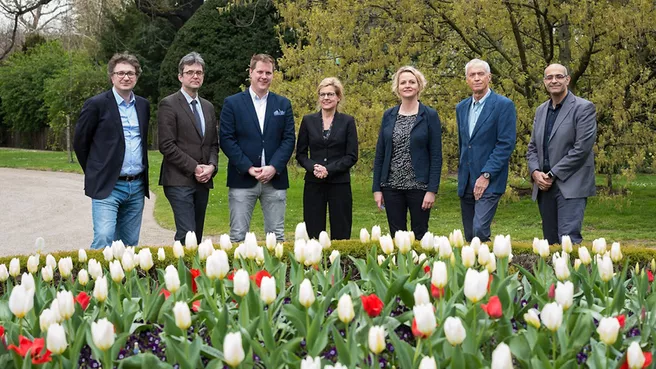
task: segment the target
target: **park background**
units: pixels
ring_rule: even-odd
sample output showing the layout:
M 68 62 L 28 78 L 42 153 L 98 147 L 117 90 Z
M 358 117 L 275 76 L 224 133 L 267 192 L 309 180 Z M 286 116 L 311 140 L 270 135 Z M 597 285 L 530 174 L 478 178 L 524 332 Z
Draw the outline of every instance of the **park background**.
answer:
M 584 236 L 588 242 L 597 237 L 655 246 L 656 184 L 654 153 L 656 142 L 653 92 L 656 85 L 656 5 L 651 1 L 514 1 L 489 0 L 444 2 L 435 0 L 289 1 L 161 0 L 0 0 L 0 12 L 5 15 L 0 52 L 0 146 L 52 151 L 0 150 L 0 166 L 81 172 L 77 163 L 68 163 L 67 149 L 81 105 L 87 98 L 109 88 L 106 63 L 114 52 L 127 51 L 138 56 L 144 70 L 134 91 L 152 102 L 150 149 L 157 150 L 156 102 L 178 89 L 177 61 L 189 51 L 199 51 L 208 63 L 201 95 L 213 102 L 219 114 L 224 98 L 246 87 L 248 62 L 253 53 L 268 52 L 279 60 L 272 90 L 291 98 L 297 125 L 303 115 L 316 110 L 316 86 L 323 77 L 336 76 L 344 82 L 346 99 L 342 111 L 356 117 L 360 144 L 360 160 L 353 171 L 354 213 L 353 237 L 357 237 L 360 228 L 379 224 L 387 229 L 385 214 L 377 211 L 371 196 L 371 171 L 375 144 L 383 110 L 397 103 L 389 79 L 400 65 L 413 64 L 425 73 L 429 83 L 420 100 L 437 109 L 442 121 L 444 160 L 442 184 L 429 226 L 435 234 L 446 234 L 461 226 L 455 179 L 458 157 L 455 104 L 470 94 L 464 79 L 464 63 L 475 57 L 489 61 L 493 76 L 492 89 L 514 100 L 518 113 L 517 146 L 511 160 L 510 185 L 495 218 L 493 233 L 511 234 L 514 240 L 530 240 L 541 235 L 537 205 L 530 201 L 525 156 L 536 106 L 548 99 L 541 80 L 544 67 L 556 61 L 567 66 L 572 77 L 571 91 L 597 104 L 598 134 L 595 150 L 599 196 L 590 199 L 584 224 Z M 211 194 L 205 233 L 212 236 L 228 232 L 227 190 L 225 186 L 225 159 L 222 155 L 215 187 Z M 289 235 L 302 219 L 302 171 L 292 159 L 289 166 L 292 178 L 285 227 Z M 152 189 L 159 195 L 154 214 L 162 226 L 173 230 L 172 213 L 157 182 L 161 155 L 154 150 L 150 154 Z M 252 227 L 263 237 L 259 208 Z

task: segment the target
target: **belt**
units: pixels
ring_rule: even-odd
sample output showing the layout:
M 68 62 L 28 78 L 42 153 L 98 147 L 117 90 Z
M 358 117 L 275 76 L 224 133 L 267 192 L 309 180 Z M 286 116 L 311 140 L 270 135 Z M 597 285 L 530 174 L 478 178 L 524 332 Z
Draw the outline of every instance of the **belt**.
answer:
M 131 181 L 137 180 L 142 178 L 142 173 L 140 173 L 136 175 L 120 176 L 119 175 L 118 180 L 126 181 L 130 182 Z

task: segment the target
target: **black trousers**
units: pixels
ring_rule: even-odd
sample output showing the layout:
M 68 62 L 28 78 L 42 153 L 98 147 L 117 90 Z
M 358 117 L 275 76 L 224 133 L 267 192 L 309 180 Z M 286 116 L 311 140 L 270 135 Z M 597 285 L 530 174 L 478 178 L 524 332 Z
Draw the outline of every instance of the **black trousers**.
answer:
M 383 188 L 382 191 L 391 236 L 394 237 L 395 232 L 400 230 L 407 231 L 407 213 L 410 212 L 411 224 L 411 229 L 414 233 L 417 240 L 420 240 L 428 230 L 428 223 L 430 215 L 430 209 L 423 210 L 422 205 L 426 190 L 403 190 Z
M 332 240 L 350 239 L 351 235 L 352 221 L 352 196 L 350 183 L 320 183 L 305 181 L 303 197 L 303 209 L 304 219 L 309 237 L 318 239 L 320 232 L 326 230 L 326 215 L 328 209 L 330 213 L 330 236 Z
M 196 233 L 197 242 L 200 243 L 202 239 L 206 210 L 208 202 L 209 192 L 208 188 L 199 184 L 195 187 L 177 186 L 164 186 L 164 193 L 170 204 L 174 214 L 176 229 L 174 240 L 179 241 L 184 245 L 186 235 L 188 231 L 192 231 Z

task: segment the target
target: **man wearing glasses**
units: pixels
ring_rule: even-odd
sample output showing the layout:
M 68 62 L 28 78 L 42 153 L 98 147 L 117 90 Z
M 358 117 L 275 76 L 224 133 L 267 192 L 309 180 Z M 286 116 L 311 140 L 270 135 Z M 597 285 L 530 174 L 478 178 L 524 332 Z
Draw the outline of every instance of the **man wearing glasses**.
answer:
M 562 236 L 568 235 L 573 243 L 580 244 L 582 240 L 581 231 L 587 197 L 595 195 L 595 169 L 593 147 L 595 142 L 597 127 L 595 105 L 589 101 L 576 96 L 567 89 L 570 79 L 567 68 L 559 64 L 551 64 L 544 70 L 544 85 L 551 98 L 537 108 L 534 120 L 532 133 L 527 152 L 528 166 L 533 184 L 532 199 L 537 201 L 542 220 L 543 236 L 551 244 L 561 243 Z
M 138 245 L 145 196 L 149 197 L 147 148 L 148 126 L 150 116 L 149 101 L 134 94 L 133 89 L 141 72 L 140 64 L 136 57 L 126 53 L 114 55 L 108 63 L 108 72 L 113 88 L 89 99 L 84 104 L 75 128 L 74 148 L 79 162 L 85 174 L 85 194 L 92 198 L 92 216 L 94 235 L 91 248 L 96 249 L 111 245 L 112 241 L 121 240 L 128 245 Z
M 182 86 L 179 91 L 163 99 L 159 104 L 158 115 L 159 148 L 163 156 L 159 182 L 164 188 L 164 192 L 173 210 L 176 227 L 175 239 L 184 244 L 187 231 L 195 232 L 197 242 L 201 243 L 209 191 L 213 186 L 212 177 L 217 173 L 218 155 L 218 126 L 214 106 L 209 101 L 198 96 L 198 90 L 203 85 L 205 63 L 198 53 L 192 51 L 180 60 L 178 68 L 178 78 Z

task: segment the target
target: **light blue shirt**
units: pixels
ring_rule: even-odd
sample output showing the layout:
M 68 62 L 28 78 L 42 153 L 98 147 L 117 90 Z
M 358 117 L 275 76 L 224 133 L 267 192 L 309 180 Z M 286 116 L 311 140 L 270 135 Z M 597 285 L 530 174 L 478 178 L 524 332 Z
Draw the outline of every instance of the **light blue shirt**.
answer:
M 135 98 L 133 93 L 131 93 L 129 102 L 126 102 L 117 92 L 114 87 L 112 90 L 118 106 L 125 142 L 125 151 L 123 163 L 120 174 L 120 176 L 132 176 L 141 174 L 144 170 L 142 151 L 142 140 L 140 134 L 140 129 L 138 117 L 135 105 Z
M 488 88 L 487 92 L 481 99 L 477 101 L 472 97 L 472 104 L 470 105 L 469 116 L 469 136 L 471 137 L 472 134 L 478 119 L 483 109 L 486 100 L 491 93 L 491 89 Z
M 196 106 L 197 109 L 200 117 L 201 123 L 201 128 L 202 132 L 201 132 L 204 137 L 205 133 L 205 120 L 200 101 L 198 98 L 193 98 L 183 89 L 180 90 L 187 101 L 189 105 L 189 107 L 193 114 L 194 107 L 192 105 L 192 101 L 196 100 L 197 101 Z

